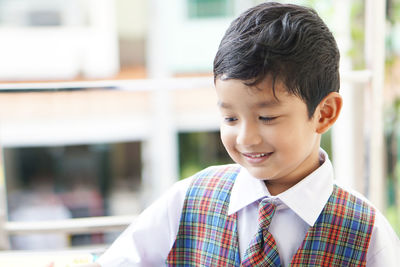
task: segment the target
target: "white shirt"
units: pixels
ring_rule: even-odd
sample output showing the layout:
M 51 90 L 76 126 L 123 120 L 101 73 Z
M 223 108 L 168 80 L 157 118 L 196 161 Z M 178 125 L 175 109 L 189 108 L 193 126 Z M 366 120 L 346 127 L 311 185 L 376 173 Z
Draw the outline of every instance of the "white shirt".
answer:
M 253 177 L 242 167 L 232 188 L 228 212 L 230 214 L 237 212 L 239 244 L 239 251 L 242 258 L 258 227 L 258 200 L 268 196 L 278 206 L 271 222 L 269 230 L 276 240 L 282 265 L 287 266 L 304 239 L 307 231 L 316 221 L 332 192 L 334 183 L 332 165 L 325 152 L 321 151 L 321 157 L 324 161 L 320 167 L 293 187 L 278 195 L 271 196 L 263 181 Z M 165 261 L 175 241 L 179 226 L 181 213 L 186 192 L 193 178 L 188 178 L 177 183 L 165 194 L 143 212 L 136 221 L 129 226 L 97 261 L 102 267 L 155 266 L 165 266 Z M 376 216 L 370 244 L 367 254 L 367 266 L 400 267 L 400 241 L 388 222 L 380 212 L 376 210 Z

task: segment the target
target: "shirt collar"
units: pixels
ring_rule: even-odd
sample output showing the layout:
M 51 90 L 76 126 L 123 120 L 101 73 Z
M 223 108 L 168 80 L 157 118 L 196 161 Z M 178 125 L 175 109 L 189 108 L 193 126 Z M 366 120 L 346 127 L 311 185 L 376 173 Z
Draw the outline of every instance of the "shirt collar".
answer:
M 314 224 L 330 196 L 333 190 L 333 168 L 326 152 L 320 149 L 320 158 L 322 163 L 319 168 L 292 187 L 278 195 L 272 197 L 278 199 L 311 226 Z M 271 197 L 269 192 L 263 181 L 252 176 L 246 169 L 242 167 L 233 186 L 228 211 L 229 215 L 234 213 L 266 196 Z

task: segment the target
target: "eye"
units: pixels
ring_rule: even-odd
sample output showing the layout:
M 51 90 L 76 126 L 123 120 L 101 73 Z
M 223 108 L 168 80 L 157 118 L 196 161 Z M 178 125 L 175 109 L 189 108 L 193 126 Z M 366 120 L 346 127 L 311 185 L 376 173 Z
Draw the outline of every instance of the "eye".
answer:
M 269 123 L 275 120 L 277 117 L 269 117 L 259 116 L 259 119 L 264 122 Z
M 230 123 L 237 121 L 237 118 L 233 117 L 225 117 L 224 120 L 225 122 Z

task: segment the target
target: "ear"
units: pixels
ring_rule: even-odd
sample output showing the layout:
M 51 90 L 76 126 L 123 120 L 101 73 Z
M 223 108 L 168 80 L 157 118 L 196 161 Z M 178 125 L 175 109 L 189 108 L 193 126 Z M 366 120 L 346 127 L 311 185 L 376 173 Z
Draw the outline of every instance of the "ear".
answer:
M 336 92 L 332 92 L 326 96 L 320 103 L 317 107 L 315 115 L 316 115 L 317 121 L 316 120 L 317 125 L 316 129 L 317 133 L 322 134 L 329 130 L 330 127 L 334 124 L 338 117 L 340 113 L 342 106 L 342 102 L 343 102 L 342 98 L 340 94 Z

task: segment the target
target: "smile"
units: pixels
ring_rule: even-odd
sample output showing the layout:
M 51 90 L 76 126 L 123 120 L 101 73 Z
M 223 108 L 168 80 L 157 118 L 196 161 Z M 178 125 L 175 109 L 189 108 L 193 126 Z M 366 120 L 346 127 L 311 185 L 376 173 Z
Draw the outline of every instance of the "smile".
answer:
M 272 154 L 272 152 L 268 152 L 270 153 L 242 153 L 242 154 L 244 157 L 250 163 L 255 164 L 260 163 L 269 158 Z
M 266 156 L 268 155 L 266 153 L 254 154 L 246 154 L 245 152 L 244 156 L 252 158 L 260 158 Z

